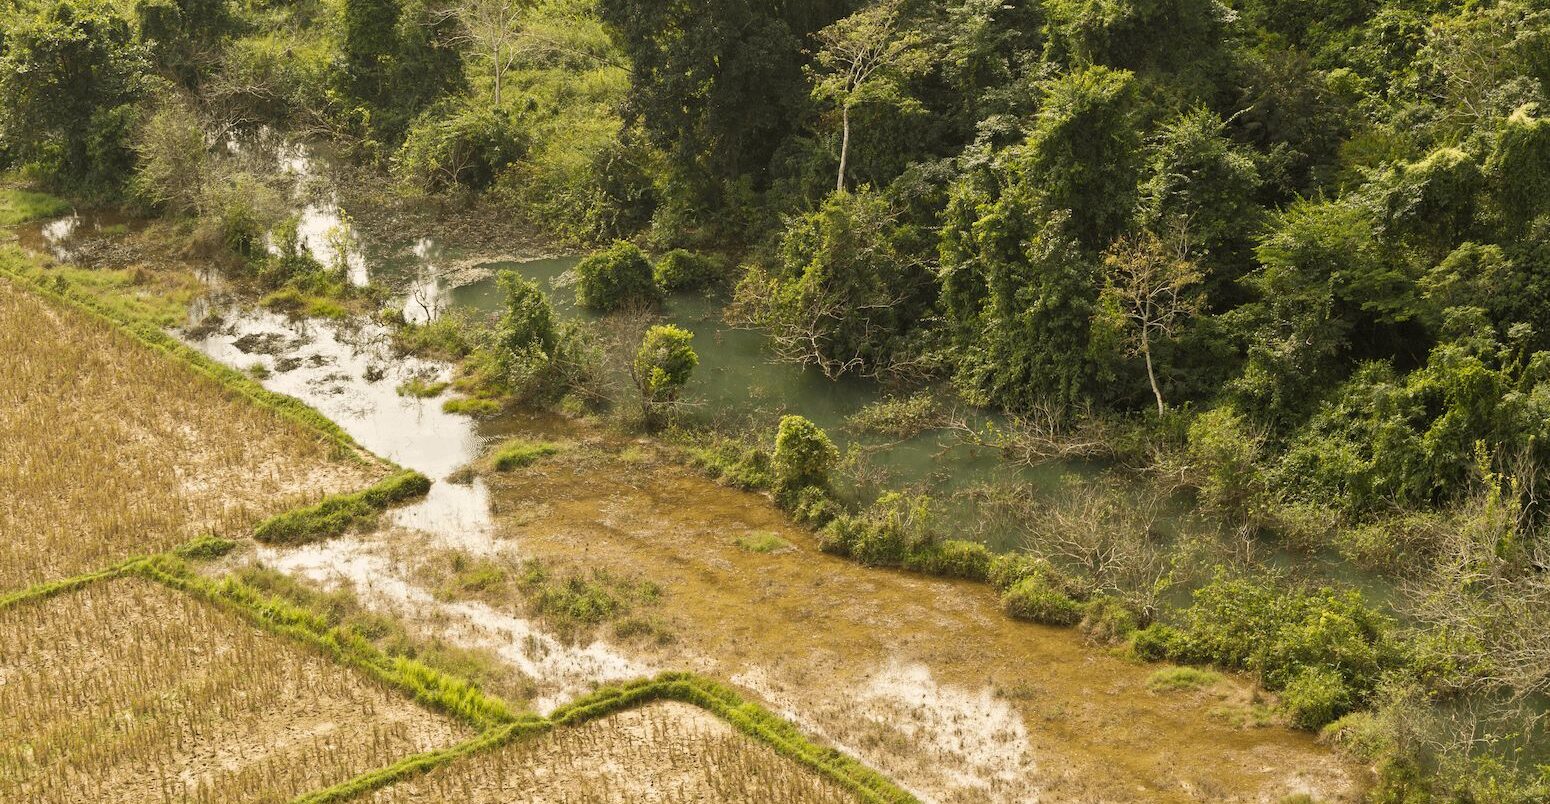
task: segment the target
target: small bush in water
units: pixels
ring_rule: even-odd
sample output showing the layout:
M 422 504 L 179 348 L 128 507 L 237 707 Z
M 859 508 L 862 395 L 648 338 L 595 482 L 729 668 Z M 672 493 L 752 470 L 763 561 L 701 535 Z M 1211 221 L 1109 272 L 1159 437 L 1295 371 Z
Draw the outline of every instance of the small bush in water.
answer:
M 644 253 L 635 245 L 626 241 L 619 241 L 609 248 L 591 255 L 577 265 L 576 302 L 581 307 L 604 312 L 611 311 L 629 304 L 654 304 L 661 300 L 661 290 L 657 285 L 652 266 Z

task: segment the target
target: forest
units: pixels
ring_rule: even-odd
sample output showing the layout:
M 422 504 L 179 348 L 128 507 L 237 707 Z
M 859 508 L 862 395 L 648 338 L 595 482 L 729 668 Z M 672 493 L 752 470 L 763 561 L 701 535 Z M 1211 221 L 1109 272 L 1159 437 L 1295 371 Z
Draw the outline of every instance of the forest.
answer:
M 1128 492 L 1098 482 L 1046 522 L 1055 530 L 1012 556 L 984 548 L 911 488 L 856 495 L 834 479 L 848 459 L 821 429 L 794 415 L 769 432 L 695 430 L 676 421 L 697 358 L 683 328 L 642 325 L 621 359 L 603 337 L 560 319 L 536 283 L 503 279 L 504 316 L 488 327 L 457 317 L 392 323 L 404 351 L 458 361 L 462 413 L 517 403 L 569 410 L 626 407 L 633 427 L 681 444 L 724 483 L 766 490 L 832 552 L 865 563 L 990 582 L 1012 617 L 1081 628 L 1090 640 L 1140 658 L 1245 671 L 1276 696 L 1285 719 L 1374 769 L 1370 801 L 1544 801 L 1550 790 L 1550 84 L 1550 1 L 1526 0 L 0 0 L 0 165 L 10 181 L 85 207 L 117 207 L 160 221 L 169 248 L 247 278 L 275 309 L 365 310 L 381 300 L 306 252 L 274 180 L 233 157 L 242 138 L 278 131 L 331 144 L 374 205 L 462 219 L 477 238 L 521 237 L 591 254 L 576 267 L 576 305 L 631 316 L 682 290 L 710 294 L 729 325 L 763 334 L 772 360 L 887 391 L 860 426 L 911 434 L 937 427 L 1026 466 L 1072 460 L 1100 466 Z M 1139 495 L 1185 508 L 1210 523 L 1214 547 L 1168 543 L 1126 509 Z M 1288 576 L 1257 558 L 1274 550 L 1366 579 L 1359 586 Z M 612 367 L 630 379 L 627 406 L 598 378 Z

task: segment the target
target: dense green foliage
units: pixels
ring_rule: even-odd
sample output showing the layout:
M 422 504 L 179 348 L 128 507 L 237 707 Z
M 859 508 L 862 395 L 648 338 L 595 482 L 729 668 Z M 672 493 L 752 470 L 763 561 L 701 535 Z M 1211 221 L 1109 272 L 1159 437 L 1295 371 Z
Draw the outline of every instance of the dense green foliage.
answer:
M 781 418 L 771 462 L 774 489 L 782 495 L 794 494 L 808 488 L 828 488 L 829 474 L 839 459 L 838 449 L 824 432 L 810 421 L 800 416 L 791 415 Z
M 656 325 L 649 328 L 644 335 L 631 364 L 631 375 L 641 396 L 643 412 L 648 419 L 656 414 L 661 407 L 675 403 L 699 360 L 691 345 L 693 333 L 674 325 Z
M 584 259 L 576 267 L 576 301 L 579 306 L 601 311 L 611 311 L 625 306 L 654 304 L 660 299 L 661 291 L 656 282 L 652 265 L 644 253 L 632 243 L 621 241 Z

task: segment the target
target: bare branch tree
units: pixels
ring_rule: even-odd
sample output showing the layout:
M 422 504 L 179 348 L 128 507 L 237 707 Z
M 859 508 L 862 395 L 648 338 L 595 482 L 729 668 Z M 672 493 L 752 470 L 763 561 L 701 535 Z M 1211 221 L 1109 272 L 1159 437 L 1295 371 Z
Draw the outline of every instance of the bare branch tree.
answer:
M 1124 318 L 1132 350 L 1143 357 L 1159 417 L 1165 413 L 1165 404 L 1154 368 L 1153 347 L 1157 342 L 1174 338 L 1183 319 L 1197 313 L 1203 303 L 1203 298 L 1196 288 L 1204 278 L 1189 258 L 1186 232 L 1182 228 L 1165 242 L 1150 231 L 1117 240 L 1106 253 L 1104 263 L 1109 277 L 1104 294 Z
M 493 81 L 493 105 L 499 108 L 502 104 L 504 80 L 506 75 L 517 63 L 522 56 L 521 44 L 524 38 L 525 14 L 531 4 L 525 0 L 462 0 L 439 15 L 440 19 L 453 18 L 459 23 L 457 32 L 450 37 L 451 42 L 465 46 L 477 53 L 490 65 Z

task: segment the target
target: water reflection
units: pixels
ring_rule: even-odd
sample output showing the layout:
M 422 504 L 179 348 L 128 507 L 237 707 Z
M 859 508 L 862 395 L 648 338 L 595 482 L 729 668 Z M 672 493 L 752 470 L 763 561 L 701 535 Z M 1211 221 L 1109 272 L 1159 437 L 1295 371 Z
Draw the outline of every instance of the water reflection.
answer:
M 265 388 L 299 398 L 339 424 L 367 449 L 404 466 L 420 471 L 436 481 L 424 501 L 393 511 L 395 522 L 459 542 L 479 543 L 490 526 L 488 491 L 478 478 L 466 486 L 445 482 L 450 474 L 479 455 L 485 445 L 470 418 L 443 412 L 437 399 L 424 400 L 398 395 L 397 386 L 410 379 L 446 380 L 450 369 L 442 364 L 392 354 L 390 330 L 372 322 L 339 322 L 292 318 L 264 310 L 219 302 L 194 308 L 199 317 L 184 335 L 191 345 L 220 362 L 243 369 L 256 369 Z

